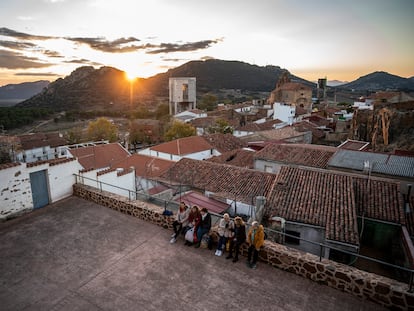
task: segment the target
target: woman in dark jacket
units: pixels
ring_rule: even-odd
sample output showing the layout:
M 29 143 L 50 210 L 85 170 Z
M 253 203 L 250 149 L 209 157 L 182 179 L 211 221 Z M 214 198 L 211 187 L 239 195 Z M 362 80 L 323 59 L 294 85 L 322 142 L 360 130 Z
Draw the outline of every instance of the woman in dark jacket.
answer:
M 201 240 L 204 234 L 209 232 L 211 227 L 211 215 L 205 207 L 203 207 L 200 212 L 201 212 L 201 221 L 197 231 L 197 242 L 195 246 L 196 248 L 200 247 Z
M 235 226 L 234 227 L 234 237 L 231 241 L 230 245 L 229 254 L 226 258 L 227 259 L 233 258 L 232 262 L 237 262 L 239 253 L 240 247 L 246 240 L 246 232 L 245 225 L 241 217 L 235 217 L 234 222 Z M 234 259 L 233 256 L 233 250 L 235 254 Z

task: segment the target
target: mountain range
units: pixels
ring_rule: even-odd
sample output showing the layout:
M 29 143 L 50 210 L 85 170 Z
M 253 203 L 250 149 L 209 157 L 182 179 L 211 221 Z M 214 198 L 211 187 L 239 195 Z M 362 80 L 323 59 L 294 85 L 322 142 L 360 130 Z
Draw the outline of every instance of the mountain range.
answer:
M 61 78 L 49 84 L 45 81 L 33 82 L 33 96 L 18 104 L 23 107 L 47 107 L 58 111 L 76 109 L 86 110 L 91 109 L 123 109 L 132 103 L 153 102 L 157 97 L 168 98 L 168 78 L 173 77 L 196 77 L 198 96 L 207 93 L 216 93 L 224 89 L 231 89 L 238 90 L 242 93 L 251 95 L 257 92 L 270 92 L 274 89 L 279 78 L 284 72 L 288 72 L 291 80 L 305 84 L 314 89 L 316 88 L 316 84 L 291 74 L 285 69 L 275 66 L 259 66 L 237 61 L 228 61 L 212 59 L 204 61 L 192 61 L 149 78 L 139 78 L 132 82 L 128 81 L 124 72 L 112 67 L 102 67 L 98 69 L 91 67 L 80 67 L 65 78 Z M 351 82 L 334 86 L 341 90 L 373 91 L 386 90 L 401 90 L 409 92 L 414 91 L 414 77 L 404 78 L 384 72 L 378 71 L 359 78 Z M 0 88 L 0 99 L 12 96 L 11 90 L 18 88 L 20 84 L 13 87 L 7 86 Z M 27 96 L 28 92 L 16 92 L 19 94 Z

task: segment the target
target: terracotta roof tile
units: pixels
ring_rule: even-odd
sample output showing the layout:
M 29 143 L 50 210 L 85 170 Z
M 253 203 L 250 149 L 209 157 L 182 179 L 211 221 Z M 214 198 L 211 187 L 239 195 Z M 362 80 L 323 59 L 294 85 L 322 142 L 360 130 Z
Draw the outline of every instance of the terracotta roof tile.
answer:
M 253 199 L 257 196 L 266 196 L 270 190 L 275 179 L 276 175 L 234 166 L 183 158 L 177 162 L 167 171 L 161 175 L 165 182 L 185 185 L 189 185 L 193 188 L 213 192 L 219 197 L 226 198 L 237 198 L 237 201 L 243 202 L 247 204 L 251 204 Z
M 202 137 L 212 146 L 218 151 L 221 153 L 226 152 L 245 147 L 247 147 L 247 143 L 231 134 L 225 134 L 217 133 L 215 134 L 211 134 L 203 136 Z
M 60 137 L 60 133 L 35 133 L 31 134 L 18 136 L 21 145 L 23 150 L 29 150 L 35 148 L 45 147 L 47 146 L 54 147 L 66 145 L 67 143 L 66 139 Z
M 111 167 L 115 163 L 117 163 L 126 158 L 130 155 L 119 143 L 112 143 L 108 144 L 104 144 L 92 146 L 82 147 L 68 150 L 74 157 L 78 158 L 79 163 L 83 166 L 84 169 L 98 169 L 102 168 Z
M 55 158 L 57 159 L 43 160 L 34 162 L 26 163 L 26 167 L 33 167 L 45 164 L 49 164 L 49 166 L 53 166 L 77 160 L 74 158 Z
M 282 123 L 282 121 L 278 119 L 274 119 L 276 120 L 271 120 L 261 123 L 253 123 L 255 122 L 249 123 L 241 127 L 238 127 L 237 130 L 242 131 L 254 132 L 259 131 L 271 130 L 274 129 L 274 125 Z
M 236 166 L 241 167 L 253 169 L 254 167 L 254 162 L 253 158 L 255 154 L 255 151 L 248 149 L 238 149 L 230 151 L 224 153 L 219 156 L 215 156 L 204 161 L 208 161 L 216 163 L 227 164 Z
M 256 153 L 254 157 L 256 159 L 268 160 L 285 164 L 290 164 L 321 168 L 326 168 L 329 160 L 337 150 L 335 147 L 306 144 L 267 144 L 264 148 Z
M 352 178 L 349 176 L 320 171 L 287 167 L 282 167 L 275 185 L 267 200 L 265 216 L 269 217 L 278 216 L 290 221 L 313 225 L 321 227 L 325 229 L 326 239 L 357 245 L 359 244 L 356 212 L 352 182 Z
M 159 158 L 138 154 L 134 154 L 113 165 L 114 168 L 120 168 L 129 169 L 130 167 L 134 167 L 136 176 L 154 178 L 152 177 L 157 177 L 163 174 L 168 168 L 172 166 L 175 162 Z
M 294 137 L 300 137 L 304 135 L 304 133 L 296 130 L 293 126 L 287 126 L 279 129 L 267 130 L 254 133 L 254 134 L 241 137 L 243 141 L 251 142 L 256 141 L 275 141 L 293 138 Z
M 358 215 L 374 219 L 405 225 L 405 218 L 403 206 L 403 198 L 400 192 L 400 186 L 398 182 L 372 177 L 368 178 L 367 176 L 364 177 L 353 177 L 354 182 L 356 206 Z
M 213 147 L 203 138 L 199 136 L 192 136 L 178 139 L 151 147 L 150 149 L 154 151 L 163 152 L 168 154 L 172 154 L 180 156 L 184 156 L 190 154 L 207 150 L 213 149 Z
M 9 162 L 11 163 L 6 163 L 0 164 L 0 170 L 6 169 L 17 166 L 21 165 L 21 163 L 17 162 Z

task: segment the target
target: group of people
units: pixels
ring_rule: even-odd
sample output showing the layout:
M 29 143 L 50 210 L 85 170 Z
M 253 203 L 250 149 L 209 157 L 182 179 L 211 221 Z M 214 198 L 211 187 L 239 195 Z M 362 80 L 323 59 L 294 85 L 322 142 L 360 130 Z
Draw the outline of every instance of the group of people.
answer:
M 206 208 L 200 208 L 195 205 L 190 209 L 184 202 L 181 202 L 177 213 L 175 221 L 173 223 L 174 234 L 171 237 L 170 243 L 175 243 L 180 233 L 185 234 L 185 238 L 186 240 L 185 245 L 190 246 L 194 244 L 196 248 L 200 247 L 201 241 L 204 235 L 210 231 L 211 225 L 211 215 Z
M 259 252 L 264 243 L 264 228 L 256 221 L 253 222 L 246 236 L 246 226 L 242 218 L 238 216 L 231 220 L 229 214 L 225 213 L 219 223 L 218 230 L 219 237 L 215 254 L 217 256 L 222 256 L 228 245 L 228 255 L 225 259 L 231 259 L 235 264 L 239 259 L 240 248 L 243 243 L 247 243 L 248 249 L 247 266 L 256 270 Z M 199 247 L 205 234 L 210 232 L 211 226 L 211 216 L 206 208 L 200 208 L 195 205 L 190 209 L 184 202 L 181 202 L 173 225 L 174 232 L 169 243 L 175 243 L 178 237 L 181 233 L 185 235 L 185 245 Z

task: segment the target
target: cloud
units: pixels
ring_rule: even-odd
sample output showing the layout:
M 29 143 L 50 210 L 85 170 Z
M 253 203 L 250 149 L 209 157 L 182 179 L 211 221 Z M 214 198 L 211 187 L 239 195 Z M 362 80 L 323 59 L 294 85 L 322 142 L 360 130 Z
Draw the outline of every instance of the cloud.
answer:
M 161 43 L 160 45 L 156 46 L 150 46 L 153 47 L 158 47 L 157 49 L 149 51 L 146 53 L 151 54 L 167 53 L 176 52 L 187 52 L 192 51 L 209 48 L 212 44 L 217 44 L 215 43 L 221 42 L 221 39 L 218 39 L 214 40 L 206 40 L 181 44 L 171 43 Z
M 139 39 L 132 37 L 125 38 L 121 38 L 111 41 L 107 40 L 104 38 L 83 38 L 79 37 L 77 38 L 65 38 L 65 39 L 81 44 L 85 44 L 89 45 L 93 49 L 98 50 L 103 52 L 114 53 L 120 53 L 133 52 L 142 48 L 136 45 L 130 45 L 124 46 L 127 44 L 140 41 Z
M 57 37 L 47 36 L 43 36 L 33 35 L 25 33 L 15 31 L 8 28 L 3 27 L 1 28 L 0 29 L 0 35 L 3 36 L 11 37 L 20 39 L 33 40 L 45 40 L 54 39 Z
M 16 76 L 60 76 L 59 74 L 53 73 L 47 72 L 49 73 L 35 72 L 20 72 L 13 74 Z
M 102 66 L 103 64 L 98 62 L 90 61 L 92 60 L 82 59 L 72 59 L 74 60 L 64 61 L 64 63 L 73 64 L 83 64 L 95 66 Z
M 36 47 L 36 45 L 32 43 L 28 42 L 22 42 L 10 41 L 0 40 L 0 46 L 3 47 L 16 50 L 23 50 L 32 48 Z
M 9 51 L 4 50 L 0 50 L 0 68 L 13 69 L 39 68 L 43 68 L 52 66 L 54 64 L 40 62 L 39 59 L 25 56 L 20 53 Z
M 41 52 L 46 56 L 53 58 L 64 58 L 64 56 L 58 52 L 57 51 L 45 50 Z

